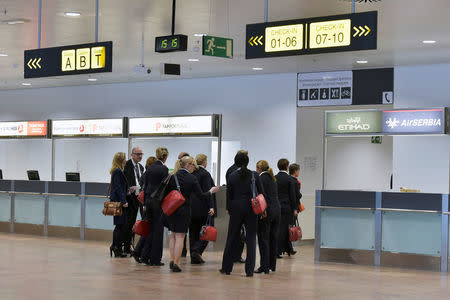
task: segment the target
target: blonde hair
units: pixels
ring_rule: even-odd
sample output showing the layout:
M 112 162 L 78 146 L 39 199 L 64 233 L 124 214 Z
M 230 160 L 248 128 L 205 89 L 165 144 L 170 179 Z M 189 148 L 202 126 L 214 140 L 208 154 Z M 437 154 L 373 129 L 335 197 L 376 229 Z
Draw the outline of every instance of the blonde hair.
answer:
M 257 162 L 256 167 L 261 169 L 264 173 L 264 171 L 268 173 L 273 181 L 276 182 L 276 179 L 273 172 L 272 168 L 270 168 L 268 162 L 264 160 L 261 160 Z
M 207 156 L 204 154 L 198 154 L 195 158 L 197 165 L 201 165 L 207 160 Z
M 119 170 L 123 171 L 123 162 L 126 161 L 126 156 L 124 152 L 117 152 L 114 156 L 112 162 L 112 166 L 110 170 L 110 174 L 112 174 L 113 173 L 115 169 L 121 169 Z
M 176 174 L 180 169 L 184 168 L 189 164 L 193 164 L 194 166 L 196 165 L 195 162 L 194 158 L 190 156 L 185 156 L 176 161 L 173 173 Z
M 146 161 L 145 168 L 146 169 L 152 164 L 157 161 L 157 158 L 153 156 L 149 156 L 151 157 L 148 157 Z
M 169 153 L 167 149 L 168 148 L 162 147 L 158 147 L 156 150 L 156 158 L 160 160 L 164 160 L 168 157 Z

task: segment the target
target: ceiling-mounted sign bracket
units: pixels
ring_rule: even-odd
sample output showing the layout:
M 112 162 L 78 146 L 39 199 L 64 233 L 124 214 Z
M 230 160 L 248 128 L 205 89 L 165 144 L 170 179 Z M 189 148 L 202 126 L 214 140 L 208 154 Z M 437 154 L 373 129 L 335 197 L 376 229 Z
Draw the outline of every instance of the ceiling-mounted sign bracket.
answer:
M 176 4 L 176 0 L 173 0 L 172 11 L 172 27 L 170 36 L 160 36 L 155 38 L 155 52 L 161 52 L 159 53 L 178 51 L 187 51 L 188 39 L 186 35 L 179 34 L 175 36 L 175 20 Z

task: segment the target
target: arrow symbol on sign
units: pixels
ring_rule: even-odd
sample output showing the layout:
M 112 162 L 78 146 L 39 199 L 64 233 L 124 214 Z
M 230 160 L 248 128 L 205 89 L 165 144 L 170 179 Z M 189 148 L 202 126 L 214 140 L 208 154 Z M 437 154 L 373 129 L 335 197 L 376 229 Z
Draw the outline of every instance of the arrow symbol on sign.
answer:
M 27 64 L 27 65 L 31 70 L 32 68 L 33 67 L 29 64 L 32 62 L 32 59 L 30 59 Z
M 254 37 L 251 37 L 249 41 L 249 43 L 252 47 L 253 45 L 252 41 Z
M 365 35 L 366 36 L 371 32 L 370 28 L 366 25 L 364 27 L 367 31 Z
M 39 58 L 36 63 L 36 64 L 40 69 L 41 67 L 39 64 L 39 63 L 41 60 L 41 58 Z
M 37 68 L 35 64 L 36 60 L 36 59 L 37 58 L 33 59 L 32 63 L 31 63 L 34 69 L 36 69 Z
M 263 44 L 261 41 L 261 40 L 263 37 L 264 36 L 260 36 L 257 41 L 260 45 L 264 45 Z
M 371 31 L 371 30 L 366 24 L 364 27 L 360 26 L 354 26 L 353 29 L 355 30 L 355 34 L 354 32 L 353 37 L 360 37 L 364 35 L 365 36 L 367 36 Z

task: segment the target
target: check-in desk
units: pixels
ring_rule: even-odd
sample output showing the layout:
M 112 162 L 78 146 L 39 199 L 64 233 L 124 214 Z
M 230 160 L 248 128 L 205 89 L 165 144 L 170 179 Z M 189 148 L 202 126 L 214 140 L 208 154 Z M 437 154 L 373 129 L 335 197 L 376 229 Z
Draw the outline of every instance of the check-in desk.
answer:
M 316 194 L 315 255 L 315 262 L 339 262 L 380 266 L 388 266 L 447 271 L 449 258 L 449 194 L 402 193 L 384 192 L 318 190 Z
M 102 210 L 107 199 L 106 195 L 109 183 L 68 182 L 5 180 L 0 180 L 0 232 L 18 233 L 79 239 L 98 240 L 112 240 L 113 220 L 111 216 L 103 216 Z M 218 241 L 210 246 L 215 250 L 223 249 L 225 244 L 228 222 L 225 205 L 226 188 L 222 187 L 216 195 L 219 216 L 215 220 L 215 225 L 218 230 Z

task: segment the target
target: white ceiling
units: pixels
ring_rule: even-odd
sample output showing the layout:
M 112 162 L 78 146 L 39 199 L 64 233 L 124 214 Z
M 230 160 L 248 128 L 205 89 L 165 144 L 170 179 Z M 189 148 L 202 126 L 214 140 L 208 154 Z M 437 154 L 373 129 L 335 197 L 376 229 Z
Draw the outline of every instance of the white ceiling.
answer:
M 99 19 L 99 41 L 113 41 L 113 72 L 92 75 L 98 82 L 88 82 L 89 75 L 80 75 L 23 80 L 23 50 L 37 48 L 38 18 L 38 0 L 0 0 L 0 53 L 6 53 L 8 57 L 0 57 L 0 90 L 58 86 L 173 79 L 174 76 L 160 76 L 160 64 L 166 62 L 182 64 L 182 75 L 174 78 L 191 78 L 225 76 L 266 73 L 301 72 L 394 66 L 403 65 L 445 63 L 450 62 L 450 19 L 448 15 L 450 8 L 450 0 L 384 0 L 373 3 L 356 3 L 356 12 L 378 10 L 378 50 L 367 51 L 245 60 L 245 24 L 264 22 L 264 0 L 177 0 L 176 33 L 189 35 L 188 51 L 164 54 L 154 53 L 154 37 L 171 34 L 172 0 L 100 0 Z M 95 42 L 95 0 L 42 0 L 42 27 L 41 48 Z M 269 0 L 269 21 L 273 21 L 351 13 L 351 0 Z M 201 41 L 201 37 L 194 37 L 195 32 L 234 38 L 234 59 L 204 57 L 198 52 L 193 51 L 195 45 Z M 141 40 L 144 32 L 144 65 L 152 69 L 151 75 L 135 73 L 132 68 L 141 62 Z M 7 25 L 2 21 L 18 18 L 28 19 L 27 24 Z M 63 16 L 65 11 L 77 11 L 83 15 L 76 18 Z M 437 40 L 435 45 L 422 44 L 422 40 Z M 357 65 L 356 60 L 369 60 L 367 65 Z M 251 67 L 263 67 L 264 71 L 254 71 Z M 22 82 L 31 82 L 31 87 L 22 86 Z M 197 58 L 200 62 L 189 62 L 188 58 Z

